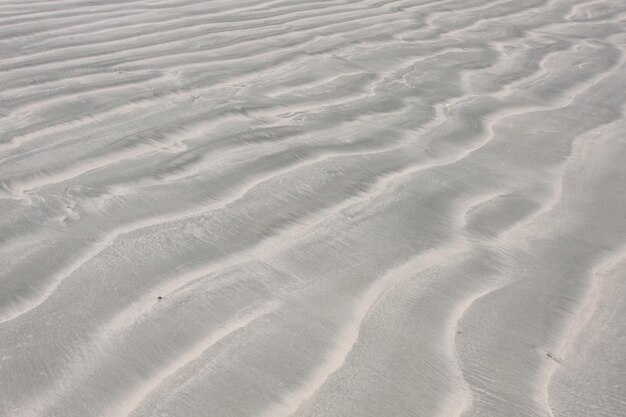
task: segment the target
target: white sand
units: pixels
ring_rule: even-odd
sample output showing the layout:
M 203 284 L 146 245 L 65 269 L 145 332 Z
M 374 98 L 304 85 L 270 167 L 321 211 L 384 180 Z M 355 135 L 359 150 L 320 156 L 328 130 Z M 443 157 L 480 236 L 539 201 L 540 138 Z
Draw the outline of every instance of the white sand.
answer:
M 305 0 L 7 1 L 0 6 L 0 417 L 201 417 L 407 417 L 621 417 L 626 415 L 626 162 L 626 3 L 618 0 L 437 0 Z

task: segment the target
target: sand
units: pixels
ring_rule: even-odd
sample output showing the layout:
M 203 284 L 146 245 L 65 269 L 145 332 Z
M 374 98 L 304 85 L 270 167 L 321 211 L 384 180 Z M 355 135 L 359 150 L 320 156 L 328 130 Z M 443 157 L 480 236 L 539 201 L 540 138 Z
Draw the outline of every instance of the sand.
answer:
M 240 0 L 34 1 L 0 1 L 0 416 L 19 417 L 348 417 L 620 417 L 626 415 L 626 63 L 626 3 L 619 0 L 387 0 Z

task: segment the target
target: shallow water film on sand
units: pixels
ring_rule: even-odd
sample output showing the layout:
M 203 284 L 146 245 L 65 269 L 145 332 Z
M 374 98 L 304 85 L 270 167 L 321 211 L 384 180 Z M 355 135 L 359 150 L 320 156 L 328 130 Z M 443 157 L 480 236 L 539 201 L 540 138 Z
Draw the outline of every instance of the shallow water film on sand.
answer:
M 624 417 L 626 410 L 626 4 L 623 0 L 0 0 L 0 417 Z

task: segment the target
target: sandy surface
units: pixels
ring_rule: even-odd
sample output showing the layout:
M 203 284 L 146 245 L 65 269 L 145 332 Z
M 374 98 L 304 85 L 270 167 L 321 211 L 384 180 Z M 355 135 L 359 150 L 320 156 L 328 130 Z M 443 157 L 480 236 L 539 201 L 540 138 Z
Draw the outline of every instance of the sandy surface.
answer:
M 626 3 L 622 0 L 235 0 L 40 1 L 0 0 L 0 417 L 192 417 L 621 417 L 626 415 L 626 211 Z

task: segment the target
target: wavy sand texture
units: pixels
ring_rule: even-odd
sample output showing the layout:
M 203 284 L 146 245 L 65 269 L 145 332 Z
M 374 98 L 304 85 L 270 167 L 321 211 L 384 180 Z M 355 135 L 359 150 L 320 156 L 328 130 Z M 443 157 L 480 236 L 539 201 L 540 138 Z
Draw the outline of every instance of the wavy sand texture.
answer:
M 0 416 L 19 417 L 348 417 L 621 417 L 626 415 L 626 347 L 624 340 L 626 232 L 626 58 L 626 4 L 619 0 L 235 0 L 31 1 L 0 1 Z

